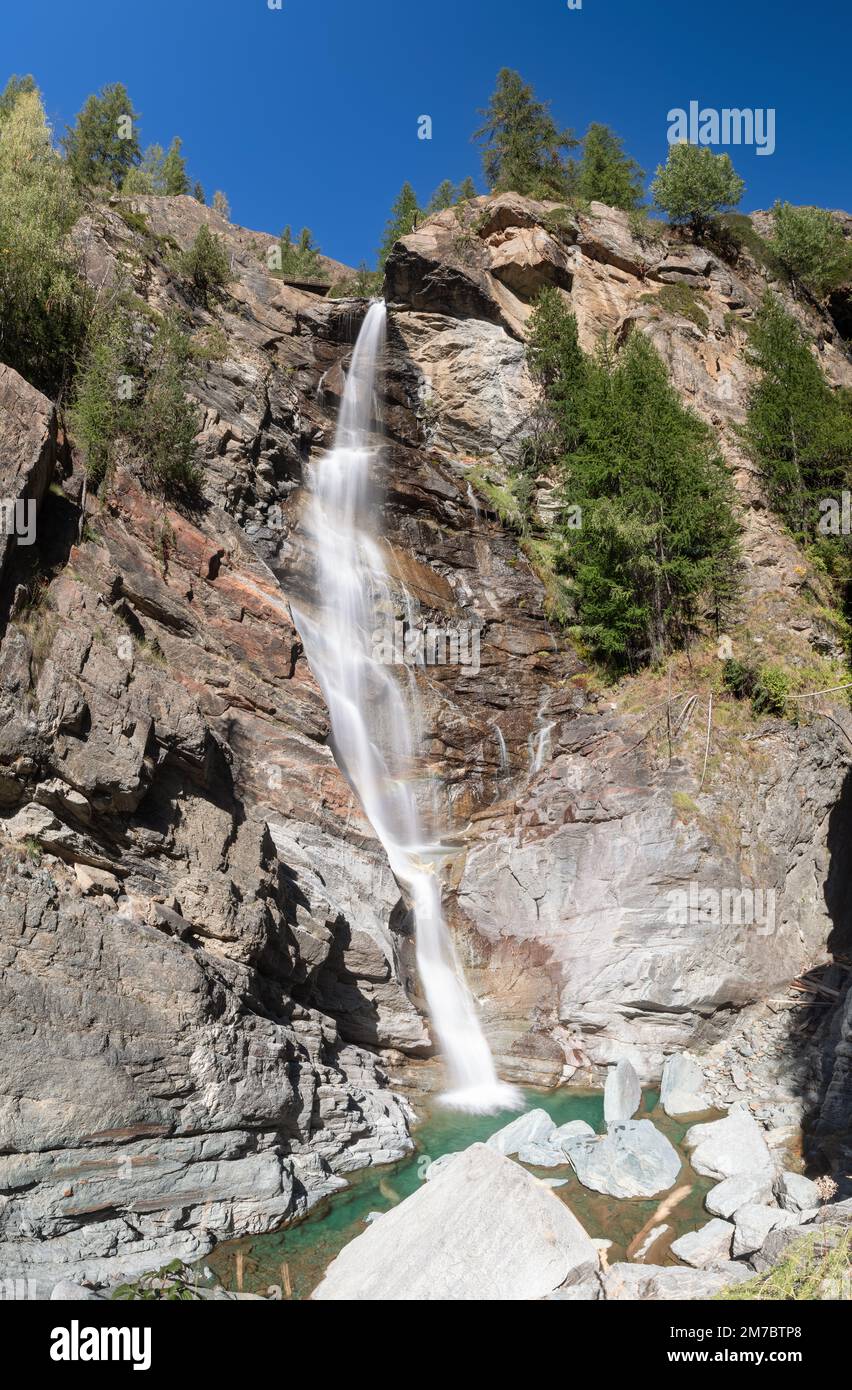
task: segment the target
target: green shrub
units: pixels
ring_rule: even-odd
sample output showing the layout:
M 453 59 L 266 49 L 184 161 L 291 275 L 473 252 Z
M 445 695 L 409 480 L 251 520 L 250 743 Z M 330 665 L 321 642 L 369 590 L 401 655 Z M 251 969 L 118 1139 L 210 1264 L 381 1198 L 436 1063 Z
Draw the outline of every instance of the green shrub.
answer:
M 141 382 L 132 380 L 130 347 L 132 334 L 129 315 L 118 305 L 100 312 L 91 326 L 82 365 L 76 378 L 69 420 L 73 437 L 81 448 L 89 481 L 96 489 L 112 468 L 120 439 L 132 435 L 136 397 Z M 122 394 L 120 378 L 130 377 L 130 395 Z
M 790 682 L 788 676 L 779 666 L 766 665 L 759 668 L 751 696 L 752 708 L 756 715 L 768 715 L 783 716 L 787 708 L 790 689 Z
M 723 682 L 726 688 L 738 699 L 751 698 L 754 691 L 757 679 L 757 674 L 754 668 L 741 661 L 733 659 L 727 659 L 723 667 Z
M 687 318 L 697 325 L 704 333 L 708 332 L 710 320 L 699 298 L 699 292 L 684 284 L 665 284 L 657 294 L 646 294 L 641 297 L 640 302 L 660 306 L 668 312 Z
M 631 236 L 643 245 L 647 245 L 660 242 L 663 238 L 664 229 L 661 223 L 652 219 L 645 208 L 634 207 L 628 211 L 628 225 Z
M 199 301 L 208 308 L 217 293 L 231 280 L 230 259 L 221 238 L 210 231 L 206 224 L 202 224 L 191 247 L 177 258 L 179 271 L 189 280 Z
M 201 473 L 195 458 L 195 437 L 200 427 L 199 410 L 185 395 L 184 379 L 190 369 L 192 346 L 173 320 L 167 319 L 156 332 L 146 367 L 145 391 L 135 423 L 134 438 L 141 456 L 144 477 L 148 485 L 174 500 L 195 500 L 200 492 Z
M 821 297 L 852 276 L 852 245 L 846 239 L 840 226 L 828 210 L 815 207 L 795 207 L 788 203 L 776 202 L 772 210 L 773 221 L 772 250 L 786 270 L 816 295 Z
M 84 340 L 87 320 L 91 312 L 91 296 L 68 249 L 67 236 L 81 209 L 66 164 L 52 149 L 51 135 L 38 92 L 25 89 L 17 95 L 3 118 L 0 145 L 0 358 L 46 394 L 57 396 L 70 379 L 74 361 Z
M 745 1282 L 733 1285 L 715 1297 L 721 1301 L 800 1301 L 849 1299 L 852 1282 L 852 1231 L 839 1232 L 821 1227 L 808 1233 L 792 1243 L 777 1264 Z

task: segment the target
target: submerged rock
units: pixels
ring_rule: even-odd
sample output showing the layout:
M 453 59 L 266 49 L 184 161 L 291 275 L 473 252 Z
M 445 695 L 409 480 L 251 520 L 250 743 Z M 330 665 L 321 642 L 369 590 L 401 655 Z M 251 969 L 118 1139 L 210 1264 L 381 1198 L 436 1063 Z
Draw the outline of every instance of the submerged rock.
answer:
M 711 1108 L 712 1102 L 707 1090 L 703 1072 L 695 1060 L 685 1052 L 668 1057 L 663 1068 L 661 1086 L 660 1102 L 666 1114 L 673 1117 L 700 1113 Z
M 635 1114 L 641 1102 L 641 1084 L 634 1068 L 628 1060 L 622 1059 L 608 1073 L 605 1085 L 604 1100 L 604 1117 L 607 1125 L 616 1124 L 630 1120 Z
M 680 1157 L 668 1139 L 658 1131 L 650 1120 L 639 1120 L 611 1126 L 607 1135 L 571 1143 L 569 1157 L 580 1182 L 593 1190 L 617 1197 L 650 1197 L 667 1190 L 676 1182 L 682 1166 Z
M 476 1144 L 460 1155 L 437 1179 L 423 1186 L 347 1245 L 335 1259 L 312 1296 L 314 1300 L 405 1301 L 541 1299 L 565 1284 L 588 1280 L 597 1273 L 599 1258 L 593 1242 L 566 1205 L 521 1167 L 488 1145 Z

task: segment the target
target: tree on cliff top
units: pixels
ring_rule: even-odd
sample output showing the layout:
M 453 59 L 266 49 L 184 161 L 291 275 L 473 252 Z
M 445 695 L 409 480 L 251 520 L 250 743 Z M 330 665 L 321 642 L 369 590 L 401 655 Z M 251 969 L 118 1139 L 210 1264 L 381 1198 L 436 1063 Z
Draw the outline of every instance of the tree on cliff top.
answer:
M 21 77 L 14 73 L 9 79 L 0 96 L 0 122 L 9 115 L 18 97 L 23 94 L 37 91 L 35 81 L 31 74 Z
M 384 236 L 379 252 L 379 267 L 383 268 L 396 242 L 413 231 L 416 226 L 420 210 L 414 190 L 410 183 L 406 181 L 392 207 L 391 216 L 386 225 Z
M 483 145 L 483 167 L 489 187 L 494 192 L 512 191 L 532 197 L 560 200 L 567 196 L 572 182 L 573 164 L 565 161 L 562 151 L 576 147 L 579 143 L 570 130 L 559 130 L 551 115 L 548 104 L 537 101 L 533 90 L 516 71 L 505 68 L 498 73 L 497 86 L 487 108 L 480 112 L 484 122 L 472 137 Z
M 578 171 L 577 192 L 584 199 L 597 201 L 628 211 L 637 208 L 642 200 L 644 171 L 634 160 L 625 154 L 621 139 L 606 125 L 592 122 L 583 140 L 583 154 Z
M 840 226 L 828 210 L 810 206 L 795 206 L 779 201 L 772 207 L 773 233 L 770 244 L 778 260 L 797 280 L 819 297 L 852 276 L 852 242 L 847 241 Z
M 77 182 L 82 185 L 110 185 L 120 188 L 131 169 L 140 163 L 141 156 L 135 124 L 138 118 L 123 83 L 116 83 L 104 87 L 98 95 L 90 95 L 78 115 L 74 126 L 69 128 L 63 142 L 69 165 Z
M 685 143 L 671 145 L 666 165 L 658 168 L 650 189 L 655 203 L 674 222 L 688 222 L 695 240 L 699 240 L 710 227 L 716 214 L 739 203 L 745 189 L 745 182 L 736 174 L 728 154 L 716 155 L 708 148 Z

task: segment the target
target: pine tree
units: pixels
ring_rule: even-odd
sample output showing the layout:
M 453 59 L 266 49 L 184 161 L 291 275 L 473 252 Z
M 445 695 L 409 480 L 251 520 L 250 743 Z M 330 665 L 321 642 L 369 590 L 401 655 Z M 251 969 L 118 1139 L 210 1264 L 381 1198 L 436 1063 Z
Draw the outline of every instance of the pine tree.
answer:
M 750 358 L 761 377 L 750 393 L 748 418 L 743 435 L 750 456 L 763 473 L 771 502 L 796 536 L 805 541 L 819 537 L 819 500 L 839 496 L 852 475 L 852 419 L 846 399 L 831 390 L 797 322 L 768 290 L 752 328 Z
M 69 165 L 78 183 L 82 185 L 110 185 L 120 189 L 129 171 L 139 164 L 141 156 L 135 126 L 138 117 L 123 84 L 117 83 L 103 88 L 100 94 L 89 96 L 77 117 L 75 125 L 69 129 L 63 142 Z
M 717 213 L 739 203 L 745 188 L 744 181 L 737 175 L 727 154 L 714 154 L 711 149 L 685 143 L 671 145 L 666 166 L 659 166 L 651 186 L 651 192 L 656 206 L 668 215 L 673 222 L 686 222 L 690 225 L 694 239 L 699 240 L 707 231 Z
M 195 181 L 193 188 L 192 193 L 196 201 L 203 205 L 206 203 L 205 191 L 202 185 L 199 181 Z
M 583 154 L 578 171 L 577 191 L 584 199 L 597 201 L 628 211 L 638 208 L 643 196 L 642 180 L 645 173 L 635 161 L 624 153 L 622 141 L 607 125 L 592 123 L 583 140 Z
M 121 192 L 126 195 L 158 195 L 164 193 L 162 174 L 162 166 L 165 155 L 162 146 L 155 144 L 146 148 L 139 163 L 130 169 L 124 178 L 121 187 Z
M 386 226 L 383 240 L 379 252 L 379 268 L 384 267 L 395 243 L 412 232 L 416 226 L 420 212 L 415 192 L 410 183 L 405 182 L 391 209 L 391 216 Z
M 162 162 L 161 173 L 164 194 L 171 196 L 183 195 L 190 192 L 190 184 L 186 169 L 185 158 L 181 155 L 182 142 L 180 137 L 175 136 Z
M 218 292 L 232 279 L 228 254 L 221 238 L 209 230 L 206 223 L 202 223 L 193 243 L 187 251 L 180 256 L 178 264 L 181 271 L 191 282 L 198 300 L 207 307 Z
M 572 171 L 563 158 L 562 151 L 576 147 L 578 143 L 570 130 L 559 130 L 552 117 L 548 105 L 537 101 L 531 86 L 527 85 L 516 71 L 505 68 L 498 73 L 497 87 L 487 108 L 480 112 L 484 122 L 472 137 L 483 144 L 483 165 L 489 188 L 494 192 L 511 191 L 537 198 L 563 199 L 570 190 Z
M 435 191 L 426 208 L 426 215 L 431 215 L 450 208 L 460 199 L 453 182 L 449 180 L 444 180 Z
M 543 387 L 553 429 L 552 450 L 561 474 L 565 507 L 578 508 L 583 524 L 564 529 L 562 566 L 572 578 L 578 614 L 578 635 L 595 655 L 615 670 L 656 660 L 688 639 L 708 603 L 719 612 L 732 596 L 738 552 L 730 478 L 706 425 L 682 406 L 667 377 L 664 365 L 648 339 L 635 330 L 617 356 L 605 338 L 593 360 L 583 356 L 579 346 L 575 321 L 557 291 L 547 291 L 540 299 L 531 322 L 529 354 L 531 369 Z
M 457 193 L 457 201 L 466 201 L 478 196 L 477 190 L 473 179 L 468 175 L 459 186 Z

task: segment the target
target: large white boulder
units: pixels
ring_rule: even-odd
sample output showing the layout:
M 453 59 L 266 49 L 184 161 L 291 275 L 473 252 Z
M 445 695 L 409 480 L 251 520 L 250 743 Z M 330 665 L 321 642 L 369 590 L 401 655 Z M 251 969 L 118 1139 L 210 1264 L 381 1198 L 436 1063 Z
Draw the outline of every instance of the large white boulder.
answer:
M 773 1173 L 763 1168 L 752 1172 L 741 1173 L 726 1179 L 710 1190 L 705 1199 L 705 1205 L 708 1211 L 714 1215 L 727 1219 L 731 1218 L 738 1209 L 748 1203 L 771 1205 L 773 1196 Z
M 604 1101 L 604 1117 L 607 1125 L 621 1123 L 632 1119 L 641 1104 L 641 1085 L 637 1074 L 632 1064 L 626 1059 L 621 1059 L 608 1073 L 605 1084 Z
M 736 1105 L 724 1119 L 694 1126 L 688 1130 L 684 1140 L 685 1146 L 692 1151 L 691 1162 L 694 1169 L 700 1174 L 722 1180 L 739 1174 L 762 1171 L 770 1175 L 774 1174 L 774 1162 L 759 1125 L 747 1109 Z
M 458 1156 L 448 1167 L 349 1243 L 334 1260 L 312 1298 L 323 1301 L 411 1301 L 472 1300 L 499 1301 L 541 1299 L 567 1283 L 579 1283 L 592 1277 L 600 1267 L 597 1249 L 577 1219 L 558 1197 L 519 1165 L 487 1145 L 475 1144 Z
M 698 1063 L 686 1053 L 678 1053 L 667 1058 L 663 1068 L 660 1100 L 666 1114 L 673 1117 L 700 1113 L 711 1108 L 711 1099 L 707 1091 L 704 1075 Z
M 548 1143 L 556 1128 L 555 1122 L 544 1109 L 539 1108 L 524 1113 L 489 1137 L 486 1146 L 506 1155 L 515 1154 L 528 1145 Z

